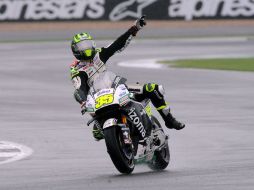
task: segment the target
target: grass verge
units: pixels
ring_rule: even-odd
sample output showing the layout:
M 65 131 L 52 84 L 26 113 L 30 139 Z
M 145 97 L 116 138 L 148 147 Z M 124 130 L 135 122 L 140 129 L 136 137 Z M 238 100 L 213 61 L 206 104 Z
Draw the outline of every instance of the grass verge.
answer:
M 170 60 L 165 61 L 161 61 L 158 63 L 171 64 L 169 65 L 173 67 L 186 68 L 195 68 L 204 69 L 223 70 L 243 71 L 249 71 L 254 72 L 254 58 L 223 58 L 221 59 L 198 59 L 184 60 L 168 61 Z

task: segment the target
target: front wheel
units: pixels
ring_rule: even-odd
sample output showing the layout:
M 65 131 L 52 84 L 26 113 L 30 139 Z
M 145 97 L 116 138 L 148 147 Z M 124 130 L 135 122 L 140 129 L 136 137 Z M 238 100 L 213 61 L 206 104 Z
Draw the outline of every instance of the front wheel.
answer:
M 107 150 L 110 156 L 112 161 L 119 172 L 126 174 L 130 174 L 134 169 L 135 165 L 134 164 L 134 157 L 131 145 L 128 145 L 124 144 L 122 136 L 120 127 L 115 126 L 111 126 L 113 127 L 107 128 L 104 131 L 104 136 L 107 148 Z
M 165 169 L 168 165 L 170 161 L 170 153 L 169 148 L 167 140 L 165 144 L 160 150 L 156 150 L 154 154 L 154 157 L 151 163 L 148 165 L 151 169 L 156 170 L 161 170 Z M 152 121 L 155 128 L 159 128 L 163 130 L 158 120 L 153 116 L 152 117 Z

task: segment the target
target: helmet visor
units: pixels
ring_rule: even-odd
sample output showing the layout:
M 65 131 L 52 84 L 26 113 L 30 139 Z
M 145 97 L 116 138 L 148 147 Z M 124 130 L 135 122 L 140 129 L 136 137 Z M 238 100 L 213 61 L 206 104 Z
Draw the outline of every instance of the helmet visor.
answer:
M 84 51 L 88 49 L 92 49 L 95 48 L 95 44 L 94 41 L 90 40 L 84 40 L 76 44 L 76 47 L 78 51 Z

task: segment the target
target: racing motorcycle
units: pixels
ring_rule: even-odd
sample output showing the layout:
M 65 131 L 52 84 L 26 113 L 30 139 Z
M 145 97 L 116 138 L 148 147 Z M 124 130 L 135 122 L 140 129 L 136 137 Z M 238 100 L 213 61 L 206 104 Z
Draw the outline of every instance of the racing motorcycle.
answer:
M 152 170 L 163 170 L 168 166 L 170 159 L 170 155 L 168 143 L 168 135 L 165 134 L 159 122 L 152 114 L 151 107 L 151 103 L 149 99 L 147 99 L 140 101 L 135 100 L 135 92 L 127 89 L 126 83 L 126 79 L 116 75 L 112 72 L 106 71 L 99 74 L 93 83 L 93 85 L 90 89 L 85 107 L 85 112 L 88 112 L 93 118 L 87 122 L 88 126 L 95 121 L 97 127 L 99 126 L 104 136 L 105 141 L 108 153 L 110 156 L 113 163 L 119 172 L 126 174 L 130 174 L 134 169 L 135 165 L 141 163 L 146 163 Z

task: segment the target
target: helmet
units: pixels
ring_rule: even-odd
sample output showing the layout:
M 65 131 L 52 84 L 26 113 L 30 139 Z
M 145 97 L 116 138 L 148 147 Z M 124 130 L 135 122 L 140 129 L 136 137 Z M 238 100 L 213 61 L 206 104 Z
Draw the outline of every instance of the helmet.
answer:
M 96 51 L 96 46 L 94 41 L 93 40 L 92 36 L 87 33 L 79 33 L 74 36 L 72 41 L 71 43 L 71 47 L 73 54 L 77 59 L 82 61 L 89 60 L 93 59 L 95 55 Z

